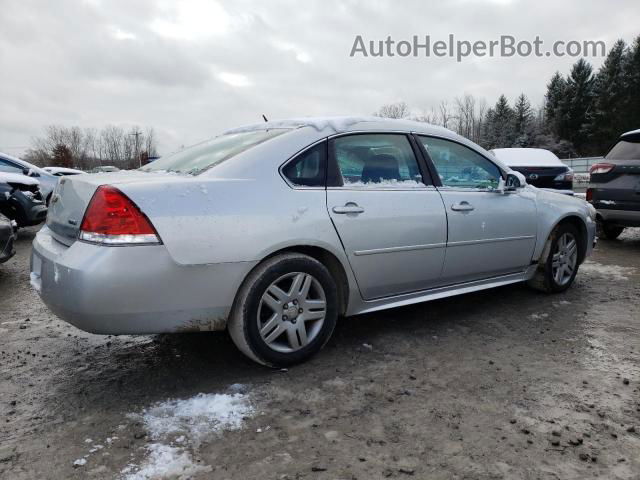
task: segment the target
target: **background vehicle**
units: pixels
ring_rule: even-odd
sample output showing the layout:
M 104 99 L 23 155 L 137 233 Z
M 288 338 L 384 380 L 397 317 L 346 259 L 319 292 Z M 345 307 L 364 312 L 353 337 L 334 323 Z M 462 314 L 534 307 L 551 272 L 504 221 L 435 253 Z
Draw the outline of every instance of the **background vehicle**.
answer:
M 120 169 L 114 166 L 98 166 L 89 171 L 89 173 L 104 173 L 115 172 L 120 171 Z
M 0 214 L 0 263 L 3 263 L 9 260 L 15 253 L 14 247 L 15 235 L 15 229 L 12 221 L 1 213 Z M 0 184 L 0 194 L 1 196 L 4 192 L 3 184 Z
M 0 152 L 0 172 L 5 172 L 10 173 L 21 174 L 38 179 L 40 189 L 46 204 L 49 203 L 53 191 L 57 185 L 58 177 L 55 176 L 36 166 L 22 160 Z
M 52 175 L 57 176 L 75 175 L 80 174 L 84 174 L 85 172 L 81 170 L 69 168 L 59 167 L 43 167 L 43 170 Z
M 285 365 L 305 360 L 324 345 L 332 333 L 338 315 L 354 315 L 524 281 L 546 292 L 562 292 L 571 286 L 581 262 L 591 251 L 595 235 L 595 209 L 582 200 L 527 186 L 521 174 L 510 170 L 482 148 L 446 129 L 412 121 L 348 117 L 268 122 L 235 130 L 145 166 L 142 171 L 61 177 L 45 227 L 35 237 L 32 254 L 32 279 L 44 302 L 60 317 L 85 330 L 97 333 L 142 333 L 217 330 L 227 327 L 235 343 L 250 358 L 268 365 Z
M 0 171 L 0 213 L 12 220 L 16 222 L 19 227 L 31 226 L 41 223 L 46 219 L 47 209 L 41 194 L 38 181 L 34 178 L 19 174 L 7 173 Z
M 573 173 L 572 169 L 562 163 L 554 153 L 548 150 L 535 148 L 502 148 L 490 150 L 495 156 L 513 170 L 522 173 L 525 177 L 528 184 L 541 188 L 545 188 L 557 190 L 568 191 L 562 193 L 572 193 L 573 185 Z
M 587 200 L 597 209 L 598 217 L 599 235 L 607 239 L 615 239 L 621 234 L 625 227 L 640 227 L 640 129 L 622 134 L 617 142 L 609 151 L 601 162 L 593 165 L 590 170 L 590 182 L 587 192 Z

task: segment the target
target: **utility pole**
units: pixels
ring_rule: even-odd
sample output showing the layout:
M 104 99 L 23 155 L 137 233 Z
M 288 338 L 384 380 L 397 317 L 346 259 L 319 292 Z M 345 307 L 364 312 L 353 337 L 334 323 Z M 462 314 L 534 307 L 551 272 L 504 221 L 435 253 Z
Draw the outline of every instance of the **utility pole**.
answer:
M 132 133 L 128 134 L 131 136 L 135 136 L 135 153 L 137 160 L 139 164 L 139 169 L 142 165 L 141 164 L 141 160 L 139 152 L 139 136 L 143 133 L 137 130 Z

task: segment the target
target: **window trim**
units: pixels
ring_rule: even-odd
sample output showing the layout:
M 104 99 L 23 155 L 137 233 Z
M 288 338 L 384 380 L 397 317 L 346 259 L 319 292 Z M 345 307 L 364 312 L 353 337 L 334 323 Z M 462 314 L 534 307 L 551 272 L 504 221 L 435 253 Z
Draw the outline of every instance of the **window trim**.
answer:
M 294 154 L 290 157 L 278 167 L 278 172 L 281 177 L 290 188 L 296 190 L 325 190 L 327 186 L 328 165 L 329 161 L 328 147 L 328 138 L 325 137 L 306 146 Z M 325 148 L 324 169 L 324 185 L 318 186 L 305 186 L 293 184 L 283 171 L 288 164 L 295 161 L 299 156 L 304 154 L 308 151 L 323 143 L 326 142 Z
M 371 191 L 420 191 L 435 187 L 431 173 L 428 169 L 418 145 L 415 144 L 415 139 L 412 139 L 412 132 L 404 130 L 361 130 L 357 131 L 341 132 L 328 136 L 326 188 L 334 190 Z M 403 136 L 407 139 L 417 164 L 422 180 L 422 187 L 375 187 L 369 186 L 365 188 L 356 186 L 337 185 L 337 180 L 341 175 L 335 156 L 334 145 L 334 139 L 346 136 L 355 136 L 357 135 L 394 135 Z
M 425 134 L 414 132 L 413 135 L 417 144 L 427 163 L 430 171 L 434 180 L 434 184 L 439 190 L 452 191 L 475 192 L 491 192 L 495 191 L 487 188 L 473 188 L 458 186 L 451 186 L 443 185 L 434 163 L 423 144 L 418 137 L 433 138 L 446 141 L 457 144 L 475 153 L 496 167 L 499 172 L 502 179 L 506 180 L 506 172 L 495 162 L 477 150 L 461 142 L 444 136 Z

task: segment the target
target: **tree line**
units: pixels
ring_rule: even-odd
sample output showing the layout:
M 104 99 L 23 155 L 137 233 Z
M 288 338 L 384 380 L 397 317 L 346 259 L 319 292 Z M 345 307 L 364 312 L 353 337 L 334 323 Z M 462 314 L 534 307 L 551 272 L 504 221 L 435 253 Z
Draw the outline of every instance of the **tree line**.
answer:
M 137 168 L 147 163 L 150 157 L 157 156 L 156 137 L 153 128 L 147 128 L 143 131 L 138 127 L 133 127 L 129 130 L 113 125 L 109 125 L 99 130 L 90 128 L 70 127 L 51 125 L 46 127 L 44 135 L 33 139 L 31 148 L 22 156 L 25 160 L 40 166 L 55 166 L 88 170 L 98 166 L 111 165 L 123 169 Z
M 511 105 L 505 95 L 500 95 L 494 106 L 488 106 L 485 100 L 469 95 L 455 98 L 452 103 L 443 99 L 438 105 L 416 115 L 404 101 L 382 106 L 374 115 L 390 118 L 408 118 L 442 126 L 470 139 L 486 149 L 514 147 L 532 147 L 549 149 L 562 158 L 603 155 L 621 133 L 640 128 L 640 35 L 630 47 L 622 40 L 618 40 L 608 53 L 603 65 L 595 73 L 592 66 L 584 59 L 578 60 L 566 76 L 557 71 L 547 83 L 544 99 L 540 106 L 534 107 L 524 93 L 520 94 Z

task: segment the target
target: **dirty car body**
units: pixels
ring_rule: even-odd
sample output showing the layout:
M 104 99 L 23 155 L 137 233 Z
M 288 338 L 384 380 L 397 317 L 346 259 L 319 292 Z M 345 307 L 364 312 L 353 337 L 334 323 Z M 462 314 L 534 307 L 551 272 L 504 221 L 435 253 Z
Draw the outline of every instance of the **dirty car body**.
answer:
M 63 177 L 54 194 L 47 222 L 33 242 L 32 282 L 46 304 L 63 319 L 86 331 L 105 334 L 137 334 L 224 329 L 232 316 L 242 309 L 247 287 L 280 258 L 296 263 L 295 254 L 313 260 L 330 274 L 331 289 L 320 274 L 307 280 L 306 292 L 316 290 L 315 299 L 286 295 L 273 284 L 283 298 L 260 297 L 291 322 L 322 316 L 319 310 L 297 314 L 296 303 L 324 305 L 337 292 L 330 310 L 337 315 L 354 315 L 529 280 L 534 277 L 553 231 L 562 222 L 571 223 L 576 233 L 575 268 L 591 251 L 595 235 L 595 210 L 584 201 L 531 187 L 482 148 L 448 130 L 416 122 L 370 118 L 343 117 L 269 122 L 237 129 L 179 153 L 182 157 L 164 157 L 142 171 Z M 125 196 L 148 222 L 149 234 L 131 245 L 82 231 L 87 224 L 89 204 L 107 191 Z M 293 349 L 280 342 L 273 348 L 283 355 Z M 292 340 L 300 349 L 310 330 Z M 276 281 L 298 281 L 286 271 Z

